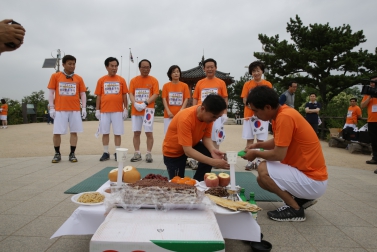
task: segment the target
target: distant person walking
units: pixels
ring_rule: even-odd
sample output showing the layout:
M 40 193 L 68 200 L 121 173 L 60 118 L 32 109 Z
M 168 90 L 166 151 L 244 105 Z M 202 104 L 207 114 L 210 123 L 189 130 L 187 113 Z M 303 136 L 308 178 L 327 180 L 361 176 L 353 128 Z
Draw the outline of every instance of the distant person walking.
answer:
M 69 162 L 78 162 L 75 153 L 78 139 L 77 132 L 83 132 L 82 119 L 86 119 L 86 87 L 82 78 L 78 75 L 74 73 L 76 62 L 76 58 L 71 55 L 65 55 L 62 60 L 64 71 L 52 74 L 47 88 L 49 89 L 49 98 L 50 116 L 54 119 L 53 138 L 55 153 L 51 163 L 57 163 L 61 161 L 60 145 L 61 143 L 61 135 L 67 134 L 68 124 L 70 129 L 70 147 Z M 80 114 L 80 98 L 81 96 L 82 107 L 82 111 Z
M 287 85 L 288 87 L 288 89 L 280 96 L 279 101 L 280 105 L 284 105 L 285 104 L 293 108 L 294 108 L 295 94 L 295 93 L 297 89 L 297 83 L 291 80 L 292 81 L 289 81 Z
M 7 127 L 7 121 L 8 107 L 8 103 L 7 105 L 5 99 L 1 99 L 0 117 L 0 119 L 2 122 L 2 127 L 0 128 L 5 129 L 7 129 L 8 125 Z

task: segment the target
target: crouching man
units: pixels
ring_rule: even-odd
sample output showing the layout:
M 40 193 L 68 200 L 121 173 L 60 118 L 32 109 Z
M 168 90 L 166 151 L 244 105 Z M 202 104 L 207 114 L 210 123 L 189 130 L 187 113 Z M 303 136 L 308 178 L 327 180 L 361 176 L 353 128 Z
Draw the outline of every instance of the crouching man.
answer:
M 250 91 L 246 103 L 258 118 L 264 121 L 271 121 L 274 135 L 274 138 L 263 142 L 258 142 L 250 145 L 246 148 L 247 154 L 243 157 L 248 160 L 253 160 L 258 157 L 266 160 L 258 165 L 258 176 L 257 181 L 260 187 L 277 195 L 285 202 L 285 205 L 274 211 L 270 211 L 266 214 L 272 219 L 278 221 L 305 221 L 305 209 L 316 203 L 316 199 L 324 194 L 327 186 L 328 173 L 320 143 L 316 134 L 304 117 L 294 109 L 286 105 L 280 105 L 278 95 L 273 89 L 263 86 L 259 86 Z M 256 148 L 262 148 L 266 151 L 260 151 Z

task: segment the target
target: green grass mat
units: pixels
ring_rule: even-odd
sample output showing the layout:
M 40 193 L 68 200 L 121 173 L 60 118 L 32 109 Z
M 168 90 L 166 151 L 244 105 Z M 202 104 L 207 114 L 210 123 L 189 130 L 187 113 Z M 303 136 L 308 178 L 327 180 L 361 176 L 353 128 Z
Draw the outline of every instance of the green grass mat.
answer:
M 248 200 L 250 192 L 255 192 L 255 201 L 282 201 L 278 196 L 267 191 L 261 188 L 257 183 L 256 178 L 254 174 L 250 172 L 236 172 L 236 181 L 238 185 L 245 189 L 245 195 Z M 108 175 L 109 171 L 117 167 L 107 167 L 97 173 L 86 179 L 64 192 L 66 194 L 75 194 L 83 192 L 91 191 L 95 191 L 103 184 L 108 180 Z M 157 174 L 168 177 L 167 170 L 156 169 L 138 168 L 142 178 L 150 173 Z M 185 169 L 185 176 L 193 177 L 195 172 L 190 169 Z M 218 174 L 220 172 L 213 169 L 212 168 L 212 172 Z M 229 174 L 226 170 L 225 172 Z

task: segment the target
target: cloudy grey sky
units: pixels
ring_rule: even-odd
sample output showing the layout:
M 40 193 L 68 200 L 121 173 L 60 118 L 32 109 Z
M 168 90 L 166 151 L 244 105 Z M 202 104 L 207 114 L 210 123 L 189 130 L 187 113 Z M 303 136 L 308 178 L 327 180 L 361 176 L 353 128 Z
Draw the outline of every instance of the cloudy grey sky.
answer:
M 82 76 L 86 85 L 93 93 L 98 79 L 107 73 L 103 61 L 110 56 L 116 57 L 120 62 L 122 57 L 122 67 L 118 71 L 127 81 L 138 73 L 136 60 L 146 58 L 152 62 L 151 74 L 157 78 L 161 88 L 168 80 L 166 73 L 170 65 L 177 64 L 183 71 L 197 66 L 204 52 L 205 58 L 215 58 L 218 63 L 218 70 L 229 73 L 237 80 L 246 72 L 245 66 L 254 61 L 253 52 L 258 52 L 262 50 L 258 37 L 259 32 L 271 36 L 278 34 L 281 39 L 289 39 L 286 29 L 287 22 L 298 14 L 306 26 L 314 23 L 329 24 L 333 27 L 349 24 L 353 31 L 363 30 L 368 41 L 360 46 L 372 53 L 377 45 L 376 19 L 377 15 L 377 1 L 373 0 L 354 1 L 350 0 L 267 0 L 263 1 L 247 0 L 230 1 L 226 0 L 145 0 L 141 1 L 119 0 L 32 0 L 1 0 L 0 19 L 11 18 L 23 25 L 27 31 L 23 46 L 16 51 L 3 53 L 0 57 L 0 96 L 19 100 L 35 91 L 46 90 L 50 75 L 56 70 L 42 68 L 44 58 L 51 58 L 51 52 L 61 49 L 64 53 L 73 55 L 77 58 L 76 73 Z M 131 63 L 129 72 L 129 48 L 131 48 L 135 63 Z

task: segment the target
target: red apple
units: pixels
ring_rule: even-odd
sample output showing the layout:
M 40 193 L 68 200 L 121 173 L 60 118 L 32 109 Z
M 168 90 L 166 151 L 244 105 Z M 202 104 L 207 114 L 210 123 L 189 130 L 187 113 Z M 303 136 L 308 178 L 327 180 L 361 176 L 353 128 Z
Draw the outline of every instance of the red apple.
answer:
M 219 185 L 223 187 L 227 186 L 230 182 L 230 175 L 226 173 L 219 173 L 218 175 L 219 181 Z
M 204 177 L 204 181 L 208 176 L 212 175 L 216 175 L 215 176 L 217 175 L 214 173 L 205 173 Z
M 207 187 L 215 187 L 219 186 L 219 178 L 215 175 L 210 175 L 205 179 L 205 183 Z

